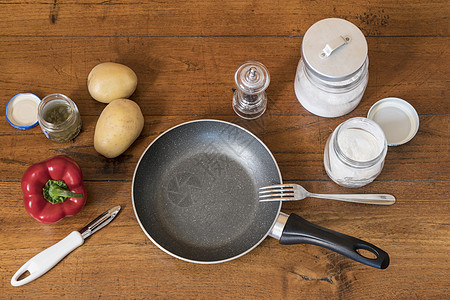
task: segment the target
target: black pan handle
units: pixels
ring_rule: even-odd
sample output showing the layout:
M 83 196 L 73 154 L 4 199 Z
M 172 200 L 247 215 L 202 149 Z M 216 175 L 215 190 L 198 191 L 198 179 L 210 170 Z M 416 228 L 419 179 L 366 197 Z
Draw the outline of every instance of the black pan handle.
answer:
M 359 262 L 375 268 L 384 269 L 388 267 L 390 261 L 389 256 L 386 252 L 370 243 L 364 241 L 311 223 L 295 214 L 291 214 L 287 220 L 280 238 L 280 244 L 311 244 L 326 248 Z M 367 250 L 377 256 L 374 259 L 368 258 L 358 253 L 357 249 L 362 249 Z

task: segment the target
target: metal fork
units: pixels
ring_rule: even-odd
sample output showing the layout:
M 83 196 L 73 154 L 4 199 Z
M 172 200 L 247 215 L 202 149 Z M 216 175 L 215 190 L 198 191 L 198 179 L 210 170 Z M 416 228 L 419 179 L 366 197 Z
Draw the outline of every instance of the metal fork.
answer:
M 385 194 L 317 194 L 311 193 L 298 184 L 280 184 L 278 185 L 267 186 L 259 188 L 259 202 L 280 201 L 291 201 L 302 200 L 308 197 L 326 199 L 357 203 L 381 205 L 392 205 L 397 201 L 393 195 Z

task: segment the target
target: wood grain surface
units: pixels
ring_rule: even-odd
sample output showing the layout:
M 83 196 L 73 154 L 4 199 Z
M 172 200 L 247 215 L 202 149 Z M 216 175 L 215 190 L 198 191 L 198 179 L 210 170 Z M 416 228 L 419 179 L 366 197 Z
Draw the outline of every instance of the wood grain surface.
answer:
M 82 133 L 69 143 L 56 143 L 46 139 L 39 127 L 24 131 L 11 127 L 4 116 L 0 119 L 0 297 L 8 299 L 154 299 L 242 299 L 444 299 L 450 296 L 450 236 L 449 232 L 450 198 L 450 121 L 449 102 L 450 44 L 448 17 L 450 13 L 448 1 L 324 1 L 236 1 L 142 1 L 136 0 L 28 1 L 0 1 L 0 100 L 2 112 L 11 97 L 20 92 L 32 92 L 41 97 L 54 93 L 63 93 L 75 101 L 82 115 Z M 132 207 L 131 186 L 134 169 L 145 148 L 162 132 L 180 123 L 197 119 L 217 119 L 232 122 L 250 130 L 268 146 L 278 162 L 284 181 L 301 184 L 310 191 L 325 193 L 391 193 L 397 197 L 397 204 L 386 207 L 363 205 L 315 199 L 283 204 L 283 212 L 298 214 L 316 224 L 369 241 L 389 253 L 392 264 L 385 270 L 373 269 L 325 249 L 309 245 L 283 246 L 269 236 L 257 248 L 240 258 L 223 264 L 197 265 L 173 258 L 154 245 L 140 228 Z M 303 35 L 314 22 L 327 17 L 345 18 L 358 26 L 366 36 L 369 48 L 369 83 L 360 105 L 348 115 L 332 119 L 320 118 L 306 111 L 295 98 L 293 83 Z M 338 186 L 329 179 L 323 167 L 323 150 L 327 139 L 336 126 L 350 117 L 365 116 L 373 103 L 388 96 L 400 97 L 412 104 L 419 113 L 420 127 L 416 136 L 405 145 L 389 148 L 383 171 L 373 183 L 358 189 L 348 189 Z M 145 117 L 145 127 L 134 144 L 118 158 L 106 159 L 94 150 L 93 139 L 96 122 L 105 105 L 91 99 L 86 83 L 88 73 L 96 64 L 107 61 L 125 63 L 137 73 L 139 80 L 137 90 L 130 98 L 138 103 Z M 41 224 L 30 217 L 24 209 L 20 184 L 23 173 L 30 165 L 59 154 L 67 155 L 78 161 L 83 173 L 89 199 L 80 214 L 51 225 Z M 31 257 L 87 224 L 99 213 L 119 204 L 124 209 L 112 223 L 93 236 L 44 276 L 22 287 L 11 287 L 10 280 L 17 269 Z M 247 60 L 259 60 L 267 66 L 271 75 L 268 109 L 263 117 L 251 122 L 235 116 L 231 106 L 235 70 Z

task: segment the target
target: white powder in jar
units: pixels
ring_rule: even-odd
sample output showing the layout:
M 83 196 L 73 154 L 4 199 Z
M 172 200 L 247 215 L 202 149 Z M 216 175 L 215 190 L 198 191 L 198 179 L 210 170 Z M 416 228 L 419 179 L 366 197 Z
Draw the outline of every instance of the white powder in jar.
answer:
M 326 144 L 324 154 L 324 163 L 325 169 L 328 175 L 332 180 L 340 185 L 348 187 L 361 187 L 373 181 L 380 173 L 383 167 L 385 157 L 387 150 L 387 143 L 382 129 L 372 120 L 365 118 L 356 117 L 348 120 L 337 127 L 329 137 Z
M 339 147 L 344 155 L 353 160 L 361 162 L 365 161 L 369 161 L 376 158 L 382 150 L 380 144 L 375 137 L 369 132 L 365 130 L 356 128 L 348 128 L 340 132 L 337 140 Z
M 330 87 L 319 87 L 320 83 L 312 83 L 313 78 L 308 78 L 307 71 L 304 64 L 303 59 L 300 59 L 297 69 L 294 85 L 295 93 L 298 100 L 303 107 L 310 112 L 318 116 L 325 117 L 338 117 L 349 113 L 357 107 L 361 100 L 368 82 L 367 62 L 363 67 L 365 67 L 355 77 L 339 83 L 342 87 L 337 84 L 334 88 Z M 349 89 L 346 85 L 354 84 L 355 80 L 358 83 Z

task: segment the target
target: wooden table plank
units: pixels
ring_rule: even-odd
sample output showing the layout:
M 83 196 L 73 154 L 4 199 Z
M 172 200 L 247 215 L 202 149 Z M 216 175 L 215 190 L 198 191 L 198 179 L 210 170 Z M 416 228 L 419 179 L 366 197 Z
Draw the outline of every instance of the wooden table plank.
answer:
M 449 243 L 448 228 L 449 202 L 448 198 L 449 186 L 443 182 L 426 182 L 418 190 L 415 181 L 400 187 L 396 182 L 373 182 L 372 190 L 397 191 L 403 195 L 394 206 L 386 207 L 359 205 L 325 200 L 311 199 L 283 205 L 283 212 L 294 212 L 315 223 L 365 239 L 385 249 L 391 255 L 391 266 L 385 270 L 375 270 L 321 248 L 307 245 L 280 246 L 276 240 L 268 238 L 252 252 L 236 260 L 220 265 L 203 266 L 180 261 L 162 252 L 148 240 L 137 224 L 133 211 L 129 192 L 124 183 L 111 185 L 107 182 L 86 182 L 89 198 L 86 207 L 75 217 L 65 219 L 54 225 L 40 224 L 27 215 L 21 204 L 20 185 L 0 182 L 0 192 L 7 200 L 3 206 L 10 214 L 1 216 L 2 229 L 0 233 L 0 256 L 11 258 L 3 261 L 0 276 L 5 279 L 0 285 L 10 298 L 23 297 L 26 292 L 40 290 L 32 298 L 50 298 L 61 295 L 71 298 L 100 297 L 123 297 L 125 291 L 133 291 L 133 298 L 164 297 L 168 295 L 181 298 L 210 297 L 219 290 L 228 299 L 242 296 L 279 298 L 318 297 L 335 297 L 352 298 L 367 295 L 377 295 L 389 298 L 413 296 L 444 297 L 447 280 L 448 265 L 432 249 L 439 249 L 444 252 Z M 82 227 L 100 212 L 118 204 L 123 205 L 123 210 L 114 222 L 97 234 L 88 239 L 84 245 L 75 251 L 44 277 L 22 288 L 11 288 L 8 281 L 13 272 L 31 256 L 54 243 L 75 229 Z M 320 182 L 301 182 L 309 188 L 318 190 L 323 187 Z M 430 286 L 423 285 L 423 278 L 434 278 Z M 107 288 L 98 289 L 99 282 Z M 437 205 L 442 209 L 436 210 Z
M 78 104 L 82 115 L 99 115 L 105 105 L 91 99 L 87 90 L 87 77 L 91 69 L 100 62 L 115 61 L 128 65 L 137 73 L 139 80 L 137 91 L 130 97 L 139 103 L 145 115 L 234 115 L 231 105 L 234 84 L 234 73 L 241 63 L 254 59 L 261 61 L 267 66 L 271 75 L 271 83 L 267 92 L 271 100 L 268 110 L 268 114 L 297 115 L 310 115 L 298 102 L 295 96 L 293 83 L 300 54 L 301 38 L 244 37 L 222 38 L 213 37 L 203 38 L 133 38 L 111 37 L 92 38 L 66 37 L 27 37 L 23 38 L 5 37 L 0 40 L 0 63 L 3 67 L 1 98 L 6 100 L 21 91 L 31 91 L 42 97 L 51 93 L 58 92 L 68 95 Z M 449 85 L 450 65 L 443 63 L 450 59 L 450 52 L 448 48 L 449 38 L 413 37 L 392 37 L 384 38 L 368 38 L 369 48 L 369 83 L 361 103 L 350 115 L 366 115 L 371 105 L 380 99 L 391 96 L 400 97 L 410 102 L 420 114 L 445 113 L 449 111 L 449 101 L 444 101 Z
M 0 137 L 0 144 L 6 145 L 0 149 L 0 168 L 4 180 L 19 180 L 29 165 L 44 160 L 54 155 L 66 154 L 79 162 L 85 178 L 89 180 L 131 180 L 136 164 L 148 145 L 159 135 L 166 130 L 183 122 L 199 119 L 195 116 L 174 116 L 170 117 L 146 116 L 143 132 L 136 142 L 122 155 L 115 159 L 107 159 L 94 152 L 93 139 L 97 116 L 82 116 L 83 128 L 79 136 L 72 142 L 60 144 L 52 142 L 45 137 L 39 127 L 26 131 L 19 131 L 9 126 L 5 120 L 0 120 L 0 124 L 4 129 Z M 323 152 L 327 138 L 338 125 L 349 117 L 348 116 L 332 119 L 319 118 L 315 116 L 292 116 L 266 115 L 258 120 L 248 121 L 240 119 L 236 116 L 218 116 L 216 119 L 232 122 L 248 129 L 259 137 L 273 153 L 279 165 L 285 181 L 300 180 L 310 180 L 329 181 L 323 166 Z M 448 180 L 449 156 L 436 159 L 442 153 L 448 152 L 450 115 L 437 117 L 424 114 L 421 118 L 421 126 L 415 138 L 406 145 L 395 147 L 389 147 L 384 168 L 377 180 L 393 180 L 404 181 L 421 180 Z
M 220 1 L 220 10 L 215 1 L 182 2 L 178 1 L 96 1 L 92 0 L 74 1 L 41 1 L 37 3 L 23 1 L 0 1 L 0 18 L 10 20 L 5 22 L 0 31 L 2 35 L 19 36 L 190 36 L 296 36 L 303 35 L 312 24 L 321 19 L 329 17 L 345 18 L 357 25 L 368 36 L 438 36 L 448 34 L 448 26 L 444 25 L 447 21 L 449 11 L 445 0 L 432 1 L 425 3 L 415 0 L 398 5 L 389 0 L 385 0 L 373 2 L 349 1 L 345 3 L 334 3 L 325 0 L 311 1 L 286 1 L 280 2 L 268 0 L 254 2 L 238 1 Z

